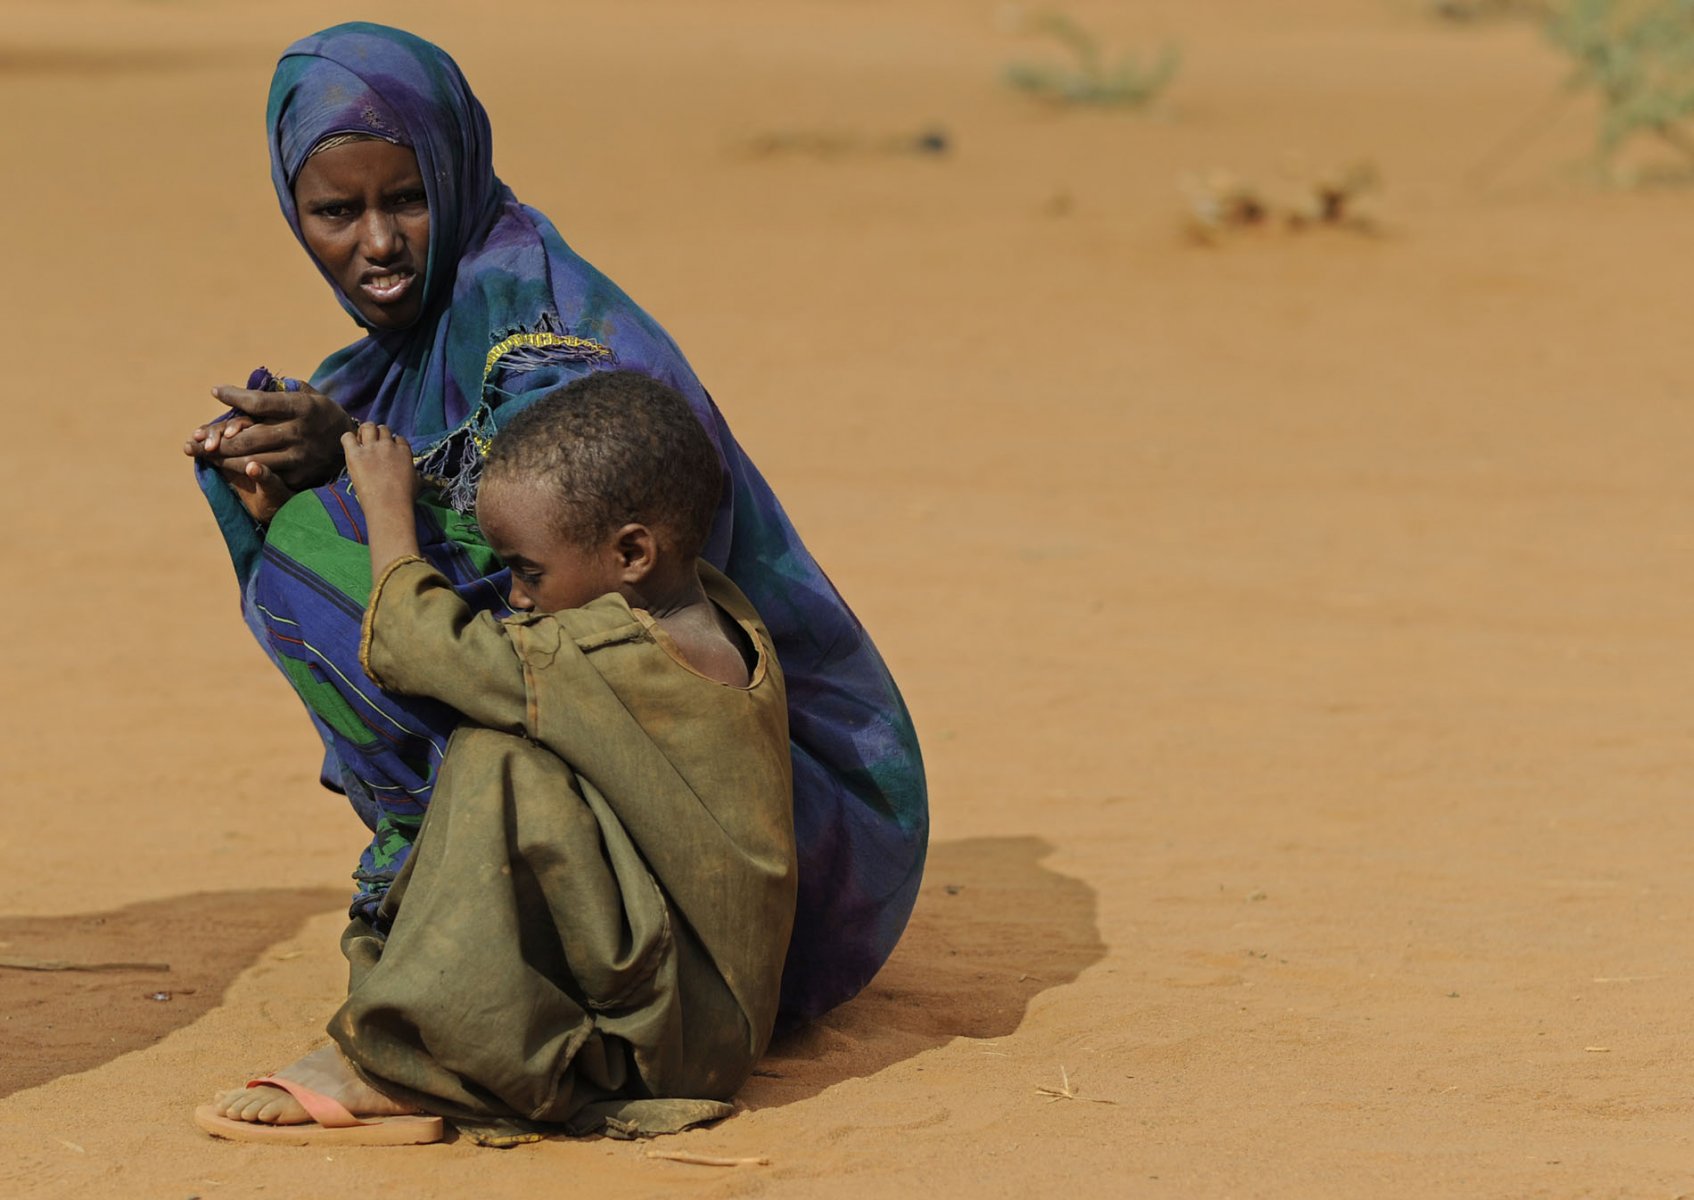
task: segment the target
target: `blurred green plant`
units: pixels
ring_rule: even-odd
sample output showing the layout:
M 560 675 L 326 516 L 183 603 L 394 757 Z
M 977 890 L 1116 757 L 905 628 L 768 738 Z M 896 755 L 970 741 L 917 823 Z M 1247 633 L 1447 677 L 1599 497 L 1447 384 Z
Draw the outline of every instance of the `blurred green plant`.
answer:
M 1521 17 L 1546 18 L 1553 0 L 1427 0 L 1427 8 L 1437 17 L 1458 22 L 1472 22 Z
M 1572 91 L 1597 93 L 1601 103 L 1598 157 L 1607 168 L 1622 146 L 1637 135 L 1652 135 L 1694 163 L 1694 138 L 1686 124 L 1694 114 L 1694 0 L 1560 0 L 1548 17 L 1547 30 L 1553 42 L 1577 63 L 1568 85 Z
M 1072 60 L 1067 64 L 1010 63 L 1003 71 L 1006 85 L 1057 103 L 1130 108 L 1145 107 L 1172 83 L 1181 61 L 1178 47 L 1169 44 L 1156 55 L 1147 58 L 1127 53 L 1108 64 L 1098 37 L 1072 18 L 1058 11 L 1043 11 L 1021 20 L 1023 32 L 1051 37 L 1068 50 Z

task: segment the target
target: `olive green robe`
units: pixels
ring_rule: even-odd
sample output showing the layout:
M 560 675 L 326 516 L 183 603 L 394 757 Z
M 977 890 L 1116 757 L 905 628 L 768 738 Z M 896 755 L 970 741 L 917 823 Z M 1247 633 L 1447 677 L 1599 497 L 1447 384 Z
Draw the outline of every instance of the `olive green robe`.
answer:
M 750 684 L 742 689 L 695 673 L 652 617 L 611 594 L 578 609 L 506 619 L 471 613 L 441 575 L 420 559 L 396 563 L 377 581 L 366 613 L 361 661 L 384 690 L 438 698 L 467 717 L 449 743 L 415 852 L 383 905 L 393 924 L 385 940 L 359 921 L 343 940 L 352 967 L 350 993 L 328 1029 L 347 1057 L 380 1089 L 450 1117 L 565 1122 L 608 1100 L 728 1099 L 748 1076 L 771 1037 L 797 890 L 785 687 L 767 631 L 744 596 L 721 574 L 701 564 L 706 593 L 741 626 L 758 652 Z

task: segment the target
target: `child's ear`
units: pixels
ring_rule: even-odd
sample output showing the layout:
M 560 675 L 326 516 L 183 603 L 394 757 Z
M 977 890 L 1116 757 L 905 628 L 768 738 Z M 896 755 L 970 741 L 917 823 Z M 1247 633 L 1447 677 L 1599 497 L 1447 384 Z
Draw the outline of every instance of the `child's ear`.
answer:
M 626 584 L 637 584 L 646 578 L 657 565 L 658 549 L 657 542 L 651 528 L 639 523 L 630 523 L 620 528 L 614 536 L 614 544 L 622 574 L 621 581 Z

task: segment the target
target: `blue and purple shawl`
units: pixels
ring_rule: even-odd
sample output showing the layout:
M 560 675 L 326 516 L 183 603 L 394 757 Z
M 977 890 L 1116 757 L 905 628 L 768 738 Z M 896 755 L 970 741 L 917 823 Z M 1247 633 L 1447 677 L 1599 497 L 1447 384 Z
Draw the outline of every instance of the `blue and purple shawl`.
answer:
M 430 229 L 423 312 L 413 326 L 397 331 L 375 330 L 324 360 L 311 381 L 358 419 L 383 422 L 411 441 L 443 502 L 419 505 L 419 532 L 426 552 L 476 607 L 504 612 L 505 579 L 466 515 L 487 440 L 523 405 L 585 372 L 609 366 L 642 370 L 675 388 L 689 401 L 720 453 L 728 484 L 704 555 L 747 593 L 772 632 L 790 695 L 800 902 L 782 990 L 785 1019 L 814 1016 L 857 993 L 886 959 L 907 922 L 918 889 L 927 841 L 927 797 L 916 735 L 898 690 L 872 642 L 813 558 L 670 336 L 619 288 L 573 252 L 544 215 L 520 203 L 493 173 L 489 122 L 455 63 L 440 49 L 401 30 L 352 22 L 307 37 L 289 48 L 277 66 L 268 103 L 272 179 L 284 216 L 301 237 L 291 185 L 312 149 L 332 134 L 364 133 L 413 148 L 429 195 Z M 242 580 L 245 612 L 262 645 L 299 691 L 326 743 L 325 783 L 347 793 L 377 836 L 362 860 L 354 912 L 368 915 L 408 851 L 456 713 L 377 691 L 357 669 L 358 613 L 369 585 L 361 513 L 344 477 L 283 509 L 310 508 L 309 516 L 257 529 L 216 472 L 202 467 L 200 477 Z M 337 290 L 342 306 L 357 321 L 357 309 Z

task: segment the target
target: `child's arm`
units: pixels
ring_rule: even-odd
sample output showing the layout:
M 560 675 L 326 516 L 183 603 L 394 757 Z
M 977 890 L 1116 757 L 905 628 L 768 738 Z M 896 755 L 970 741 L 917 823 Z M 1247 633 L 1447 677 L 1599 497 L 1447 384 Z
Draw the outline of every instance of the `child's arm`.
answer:
M 507 629 L 487 613 L 473 614 L 444 578 L 420 558 L 415 509 L 418 482 L 408 443 L 381 426 L 366 423 L 343 437 L 347 469 L 365 516 L 374 585 L 364 621 L 360 660 L 368 675 L 387 691 L 439 699 L 482 726 L 523 733 L 532 714 L 524 666 Z
M 341 441 L 346 457 L 346 467 L 367 521 L 372 578 L 381 578 L 384 569 L 399 558 L 419 556 L 414 510 L 418 484 L 410 447 L 404 438 L 393 436 L 386 426 L 365 422 L 354 431 L 343 435 Z

